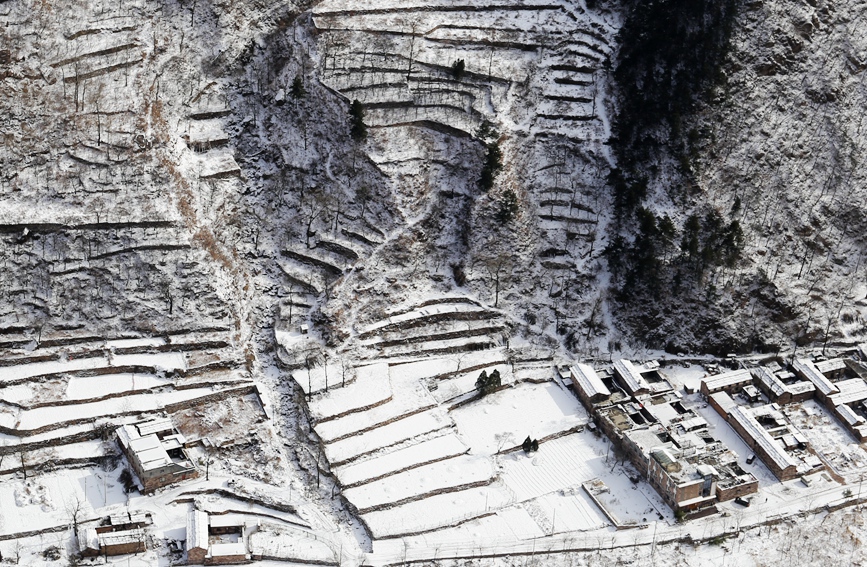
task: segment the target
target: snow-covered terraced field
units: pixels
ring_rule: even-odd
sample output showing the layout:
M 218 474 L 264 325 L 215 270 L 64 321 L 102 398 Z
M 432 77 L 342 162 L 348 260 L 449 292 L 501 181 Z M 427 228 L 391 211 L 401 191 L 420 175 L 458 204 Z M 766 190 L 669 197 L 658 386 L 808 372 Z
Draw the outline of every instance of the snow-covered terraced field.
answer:
M 338 467 L 341 463 L 349 462 L 359 457 L 429 433 L 452 427 L 453 424 L 444 409 L 436 408 L 406 418 L 372 430 L 325 445 L 325 453 L 331 463 Z
M 43 375 L 110 367 L 107 357 L 101 356 L 81 358 L 63 361 L 56 361 L 38 362 L 14 366 L 10 366 L 0 369 L 0 379 L 4 382 L 16 382 Z
M 436 404 L 420 383 L 411 383 L 404 385 L 391 401 L 371 408 L 362 412 L 354 412 L 335 419 L 325 421 L 316 425 L 315 429 L 320 438 L 327 442 L 358 434 L 410 414 L 432 409 Z
M 45 427 L 58 426 L 67 421 L 84 420 L 105 417 L 157 411 L 169 404 L 193 399 L 213 393 L 213 389 L 209 388 L 193 388 L 162 393 L 153 393 L 135 394 L 96 402 L 57 406 L 48 406 L 25 410 L 15 413 L 0 413 L 0 425 L 23 431 L 28 431 Z
M 345 490 L 344 494 L 363 515 L 370 511 L 387 508 L 396 504 L 423 498 L 437 492 L 455 491 L 455 487 L 486 484 L 493 481 L 494 473 L 492 461 L 486 457 L 463 455 L 454 458 L 441 461 L 393 475 L 383 479 Z
M 542 496 L 533 501 L 534 520 L 546 534 L 587 531 L 603 528 L 611 523 L 609 521 L 583 490 L 578 490 L 553 493 Z
M 447 379 L 440 380 L 435 383 L 436 389 L 430 393 L 439 403 L 446 403 L 467 394 L 474 393 L 476 389 L 476 383 L 482 370 L 476 370 Z M 511 370 L 511 366 L 507 364 L 497 364 L 483 369 L 489 376 L 494 370 L 499 371 L 502 385 L 514 383 L 514 376 Z
M 328 380 L 331 388 L 328 392 L 324 392 L 325 379 L 325 367 L 318 367 L 308 374 L 306 370 L 296 372 L 295 379 L 304 389 L 307 375 L 311 376 L 314 392 L 321 388 L 322 392 L 310 401 L 308 406 L 314 419 L 325 421 L 370 407 L 388 400 L 392 396 L 388 364 L 378 363 L 356 368 L 357 376 L 353 382 L 341 388 L 342 367 L 335 365 L 328 367 L 329 376 Z
M 479 372 L 484 368 L 498 364 L 503 364 L 506 354 L 504 349 L 492 349 L 488 350 L 425 359 L 401 364 L 395 364 L 390 367 L 390 372 L 395 380 L 406 378 L 414 379 L 435 378 L 443 378 L 469 368 L 479 368 Z
M 455 525 L 488 514 L 511 503 L 513 498 L 496 483 L 491 485 L 433 496 L 425 499 L 366 514 L 364 520 L 375 538 L 393 538 L 402 535 L 427 532 Z
M 489 395 L 480 402 L 469 404 L 453 410 L 450 414 L 462 436 L 473 454 L 491 454 L 520 445 L 527 436 L 537 439 L 568 430 L 588 422 L 587 414 L 576 397 L 560 388 L 551 381 L 542 385 L 524 384 Z
M 335 468 L 335 472 L 342 485 L 347 487 L 372 481 L 421 464 L 442 459 L 448 459 L 466 453 L 468 449 L 454 433 L 430 439 L 411 446 L 342 467 Z
M 503 482 L 516 494 L 518 501 L 527 500 L 588 481 L 603 474 L 608 466 L 604 461 L 604 445 L 597 439 L 585 433 L 574 433 L 541 444 L 538 452 L 530 458 L 519 452 L 504 456 L 501 460 Z
M 109 374 L 92 377 L 74 377 L 69 379 L 66 391 L 66 398 L 70 400 L 89 399 L 125 392 L 134 392 L 138 390 L 145 390 L 171 384 L 171 380 L 150 374 L 134 373 L 124 373 L 122 374 Z
M 7 382 L 17 382 L 44 375 L 107 369 L 126 366 L 139 366 L 167 370 L 187 369 L 186 361 L 184 353 L 172 352 L 164 353 L 125 354 L 110 356 L 96 356 L 53 361 L 37 362 L 0 368 L 0 381 Z

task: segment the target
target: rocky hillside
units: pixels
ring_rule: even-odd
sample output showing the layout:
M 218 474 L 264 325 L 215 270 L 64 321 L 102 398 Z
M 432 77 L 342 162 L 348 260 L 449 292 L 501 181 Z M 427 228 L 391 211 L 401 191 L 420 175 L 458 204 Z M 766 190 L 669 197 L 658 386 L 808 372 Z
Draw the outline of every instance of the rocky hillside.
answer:
M 0 1 L 0 164 L 3 254 L 2 331 L 35 339 L 46 331 L 152 335 L 195 327 L 229 329 L 253 370 L 271 361 L 274 328 L 291 333 L 308 323 L 321 343 L 353 359 L 412 352 L 450 352 L 510 344 L 581 356 L 645 347 L 682 351 L 776 350 L 798 344 L 862 340 L 866 288 L 862 282 L 862 115 L 867 48 L 857 3 L 704 1 L 600 2 L 383 1 L 327 0 L 313 4 L 253 1 L 78 2 L 63 7 L 31 0 Z M 368 330 L 398 312 L 421 312 L 407 343 L 399 326 L 377 341 Z M 427 313 L 425 305 L 469 305 Z
M 624 231 L 609 265 L 619 278 L 620 321 L 654 346 L 677 350 L 775 350 L 811 343 L 857 342 L 865 336 L 862 316 L 867 290 L 863 285 L 863 207 L 859 199 L 863 137 L 859 110 L 863 103 L 864 35 L 857 24 L 859 8 L 854 4 L 813 1 L 796 4 L 777 2 L 705 2 L 687 9 L 677 1 L 640 3 L 626 8 L 620 59 L 616 73 L 621 99 L 616 144 L 621 172 L 611 183 L 634 227 Z

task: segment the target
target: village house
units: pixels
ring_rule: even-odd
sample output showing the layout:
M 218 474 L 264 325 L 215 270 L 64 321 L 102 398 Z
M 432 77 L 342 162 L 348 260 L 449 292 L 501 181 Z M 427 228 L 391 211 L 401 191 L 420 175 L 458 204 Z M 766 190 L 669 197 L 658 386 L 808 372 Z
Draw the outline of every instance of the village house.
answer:
M 249 562 L 251 558 L 248 546 L 250 531 L 256 527 L 250 525 L 243 517 L 233 514 L 210 514 L 204 511 L 193 509 L 187 516 L 187 537 L 186 544 L 188 564 L 218 565 L 239 564 Z
M 602 401 L 606 400 L 611 396 L 611 392 L 597 373 L 591 366 L 579 363 L 574 365 L 570 369 L 570 376 L 574 392 L 588 411 L 592 412 L 593 405 Z
M 145 493 L 151 492 L 169 484 L 197 477 L 199 473 L 184 451 L 184 438 L 174 427 L 169 418 L 156 418 L 147 421 L 122 426 L 117 431 L 118 440 L 120 447 L 136 474 Z
M 112 556 L 138 553 L 146 551 L 146 537 L 144 528 L 152 523 L 150 514 L 143 512 L 128 512 L 124 511 L 113 514 L 107 518 L 104 524 L 97 527 L 91 527 L 80 530 L 78 536 L 79 554 L 85 557 L 104 556 Z
M 770 402 L 785 405 L 804 401 L 815 397 L 815 385 L 808 380 L 800 379 L 792 372 L 782 369 L 777 363 L 772 366 L 759 366 L 751 369 L 756 384 L 761 392 L 767 396 Z
M 745 369 L 740 369 L 732 371 L 725 372 L 702 380 L 700 388 L 702 394 L 706 397 L 713 393 L 724 391 L 731 395 L 749 385 L 751 385 L 753 378 L 749 370 Z

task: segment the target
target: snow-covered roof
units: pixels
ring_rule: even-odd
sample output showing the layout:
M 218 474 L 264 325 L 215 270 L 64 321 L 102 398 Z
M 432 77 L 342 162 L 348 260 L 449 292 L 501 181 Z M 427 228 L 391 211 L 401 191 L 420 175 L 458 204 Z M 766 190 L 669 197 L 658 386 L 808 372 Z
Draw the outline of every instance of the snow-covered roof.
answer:
M 101 547 L 127 544 L 137 542 L 143 542 L 145 539 L 145 535 L 143 530 L 137 528 L 135 529 L 104 533 L 98 535 L 99 544 Z
M 219 515 L 210 515 L 209 520 L 210 527 L 226 528 L 227 527 L 243 527 L 245 524 L 245 517 L 235 514 L 221 514 Z
M 160 448 L 161 444 L 157 436 L 152 434 L 145 437 L 131 438 L 128 445 L 131 449 L 137 453 Z
M 703 477 L 715 476 L 716 477 L 720 476 L 716 468 L 710 465 L 706 464 L 699 464 L 696 468 L 699 474 Z
M 143 511 L 135 511 L 129 512 L 129 519 L 131 523 L 149 523 L 148 512 Z
M 129 512 L 125 510 L 108 515 L 112 526 L 117 526 L 132 523 L 148 523 L 148 513 L 143 511 L 135 511 Z
M 166 451 L 181 447 L 184 441 L 184 437 L 180 433 L 167 436 L 161 441 L 156 433 L 174 430 L 172 422 L 169 418 L 158 418 L 152 420 L 130 425 L 125 425 L 117 430 L 120 442 L 132 452 L 140 463 L 143 470 L 151 470 L 169 465 L 173 462 Z
M 684 429 L 686 431 L 691 431 L 708 425 L 708 422 L 703 418 L 697 415 L 696 417 L 682 421 L 680 424 Z
M 632 395 L 641 390 L 645 390 L 649 389 L 649 385 L 640 374 L 631 361 L 627 360 L 616 360 L 613 365 L 615 371 L 621 379 L 629 394 Z
M 99 550 L 99 539 L 95 528 L 91 527 L 83 530 L 79 530 L 78 541 L 79 552 L 82 553 L 88 550 Z
M 785 451 L 758 422 L 752 415 L 749 410 L 739 406 L 735 406 L 730 410 L 729 415 L 738 422 L 745 431 L 763 450 L 765 454 L 778 468 L 783 469 L 790 467 L 797 467 L 797 463 Z
M 172 421 L 168 418 L 155 418 L 147 421 L 135 424 L 135 426 L 138 430 L 140 436 L 144 437 L 148 435 L 168 431 L 172 431 L 174 428 Z
M 816 368 L 822 373 L 833 372 L 847 368 L 845 362 L 842 358 L 835 358 L 829 360 L 817 362 L 815 364 Z
M 867 384 L 861 378 L 857 378 L 839 382 L 835 384 L 839 388 L 839 393 L 829 396 L 828 398 L 832 405 L 838 406 L 844 404 L 848 404 L 867 399 Z
M 805 381 L 801 381 L 787 386 L 788 390 L 793 394 L 799 394 L 814 391 L 815 387 L 813 383 Z
M 710 392 L 714 392 L 728 388 L 736 385 L 749 383 L 752 379 L 750 371 L 746 369 L 740 369 L 723 373 L 703 380 L 703 384 Z
M 736 404 L 732 398 L 726 392 L 722 391 L 711 394 L 709 397 L 712 400 L 721 408 L 723 412 L 729 413 L 732 408 L 736 406 Z
M 590 366 L 585 364 L 577 363 L 570 368 L 573 384 L 584 392 L 589 398 L 598 395 L 610 396 L 611 393 L 599 377 L 595 370 Z
M 239 542 L 237 543 L 220 543 L 211 545 L 209 549 L 209 555 L 213 557 L 224 556 L 244 556 L 248 553 L 244 543 Z
M 844 404 L 835 406 L 835 409 L 838 415 L 846 422 L 850 425 L 854 425 L 864 423 L 865 419 L 854 411 L 852 408 Z
M 838 388 L 823 375 L 812 361 L 805 359 L 796 359 L 793 363 L 793 368 L 805 378 L 814 384 L 816 388 L 825 396 L 838 392 Z
M 161 445 L 156 447 L 147 449 L 143 451 L 136 451 L 136 455 L 140 462 L 143 470 L 151 470 L 166 466 L 170 464 L 171 460 L 165 450 Z
M 783 382 L 773 373 L 765 367 L 761 366 L 751 370 L 755 378 L 768 390 L 776 396 L 780 396 L 788 390 Z
M 209 544 L 208 531 L 208 514 L 200 510 L 191 510 L 187 517 L 186 534 L 186 547 L 188 551 L 194 549 L 207 549 Z
M 175 435 L 166 436 L 162 441 L 162 445 L 167 451 L 170 450 L 182 447 L 185 439 L 182 435 L 179 434 Z

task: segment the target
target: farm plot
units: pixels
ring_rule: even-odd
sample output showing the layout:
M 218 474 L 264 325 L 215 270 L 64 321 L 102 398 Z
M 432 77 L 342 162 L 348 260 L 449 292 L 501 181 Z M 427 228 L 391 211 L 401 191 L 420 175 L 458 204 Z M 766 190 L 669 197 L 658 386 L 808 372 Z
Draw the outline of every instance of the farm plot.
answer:
M 325 445 L 325 453 L 330 462 L 335 466 L 348 463 L 359 457 L 429 433 L 453 426 L 452 422 L 444 410 L 436 408 L 429 411 L 423 412 L 372 430 Z
M 528 456 L 521 452 L 515 452 L 500 458 L 504 483 L 513 491 L 519 501 L 528 500 L 588 481 L 605 473 L 610 467 L 605 461 L 605 446 L 597 439 L 586 433 L 575 433 L 540 444 L 539 451 Z
M 116 349 L 148 347 L 157 347 L 165 345 L 166 343 L 165 339 L 161 337 L 145 337 L 143 338 L 115 339 L 106 341 L 106 347 Z
M 254 555 L 272 558 L 282 561 L 293 561 L 299 564 L 337 564 L 338 555 L 339 551 L 332 550 L 332 545 L 324 540 L 319 538 L 313 533 L 306 530 L 288 528 L 270 523 L 265 523 L 250 536 L 249 544 L 251 550 Z
M 111 365 L 106 356 L 94 356 L 92 357 L 30 363 L 5 367 L 0 372 L 0 381 L 5 383 L 22 381 L 39 376 L 110 367 Z
M 397 544 L 400 551 L 405 546 L 410 549 L 432 549 L 467 548 L 469 542 L 482 542 L 494 550 L 499 542 L 512 542 L 516 540 L 528 540 L 549 535 L 542 531 L 532 517 L 519 505 L 506 507 L 492 514 L 483 515 L 456 525 L 417 535 L 407 536 L 398 540 L 384 540 L 373 542 L 376 553 L 393 548 Z
M 401 364 L 392 365 L 390 369 L 392 380 L 408 379 L 422 380 L 427 378 L 446 379 L 458 373 L 484 369 L 505 362 L 505 351 L 501 349 L 490 349 L 492 350 L 477 351 L 458 354 L 447 357 L 428 359 Z
M 343 372 L 341 365 L 330 365 L 296 372 L 293 377 L 306 393 L 322 393 L 307 404 L 313 417 L 321 421 L 364 409 L 383 402 L 391 397 L 391 390 L 388 365 L 380 363 L 356 368 L 357 377 L 346 386 L 341 387 Z M 329 381 L 332 389 L 326 392 L 326 385 Z
M 166 370 L 185 370 L 187 367 L 186 358 L 183 352 L 166 352 L 164 353 L 148 353 L 136 354 L 116 355 L 112 357 L 112 366 L 143 366 Z
M 453 434 L 433 438 L 405 448 L 350 465 L 336 469 L 336 473 L 341 483 L 346 487 L 367 483 L 402 471 L 435 461 L 448 459 L 466 453 L 468 448 Z
M 350 413 L 342 417 L 321 422 L 315 428 L 318 435 L 325 441 L 334 441 L 378 427 L 412 414 L 431 409 L 436 405 L 420 383 L 405 380 L 401 382 L 392 381 L 390 395 L 390 399 L 386 402 L 366 410 Z
M 59 426 L 68 421 L 84 420 L 110 416 L 157 411 L 169 404 L 195 399 L 213 393 L 212 388 L 194 388 L 157 394 L 148 393 L 109 399 L 97 402 L 57 406 L 46 406 L 22 411 L 17 414 L 1 414 L 3 426 L 12 427 L 22 431 L 28 431 L 48 427 Z
M 133 392 L 137 390 L 146 390 L 170 384 L 170 380 L 149 374 L 139 373 L 125 373 L 121 374 L 112 374 L 90 377 L 74 377 L 69 379 L 66 391 L 66 398 L 70 400 L 76 400 L 91 399 L 124 392 Z
M 545 534 L 552 534 L 577 531 L 588 531 L 602 528 L 610 523 L 604 515 L 582 489 L 578 488 L 549 494 L 542 496 L 524 504 L 530 515 Z
M 521 384 L 514 388 L 501 391 L 480 400 L 454 410 L 451 415 L 463 439 L 470 446 L 472 454 L 491 454 L 520 445 L 527 436 L 539 439 L 583 425 L 588 421 L 587 414 L 575 397 L 550 382 L 543 384 Z
M 437 388 L 430 393 L 438 402 L 443 403 L 451 401 L 456 401 L 459 397 L 476 393 L 476 382 L 480 374 L 481 370 L 476 370 L 448 379 L 439 381 L 435 385 Z M 500 373 L 502 385 L 514 383 L 514 377 L 509 364 L 497 364 L 483 369 L 489 375 L 496 370 Z
M 94 517 L 94 509 L 113 504 L 123 504 L 126 500 L 126 496 L 116 482 L 117 472 L 107 472 L 94 468 L 66 470 L 44 474 L 28 480 L 9 479 L 0 484 L 0 508 L 2 512 L 0 528 L 0 534 L 6 534 L 39 529 L 49 526 L 66 525 L 70 523 L 69 507 L 79 502 L 83 503 L 81 517 Z
M 512 503 L 512 496 L 498 482 L 487 486 L 432 496 L 421 500 L 366 514 L 363 518 L 374 538 L 390 538 L 427 532 L 459 524 L 491 513 Z
M 392 316 L 367 326 L 360 331 L 360 335 L 370 335 L 375 332 L 402 325 L 406 325 L 433 317 L 461 313 L 485 314 L 487 310 L 477 305 L 470 303 L 444 303 L 442 304 L 430 305 L 404 313 Z
M 494 472 L 492 462 L 486 457 L 464 455 L 413 469 L 345 491 L 345 495 L 358 509 L 363 516 L 367 512 L 389 507 L 398 504 L 423 499 L 436 493 L 457 491 L 458 487 L 481 486 L 493 481 Z

